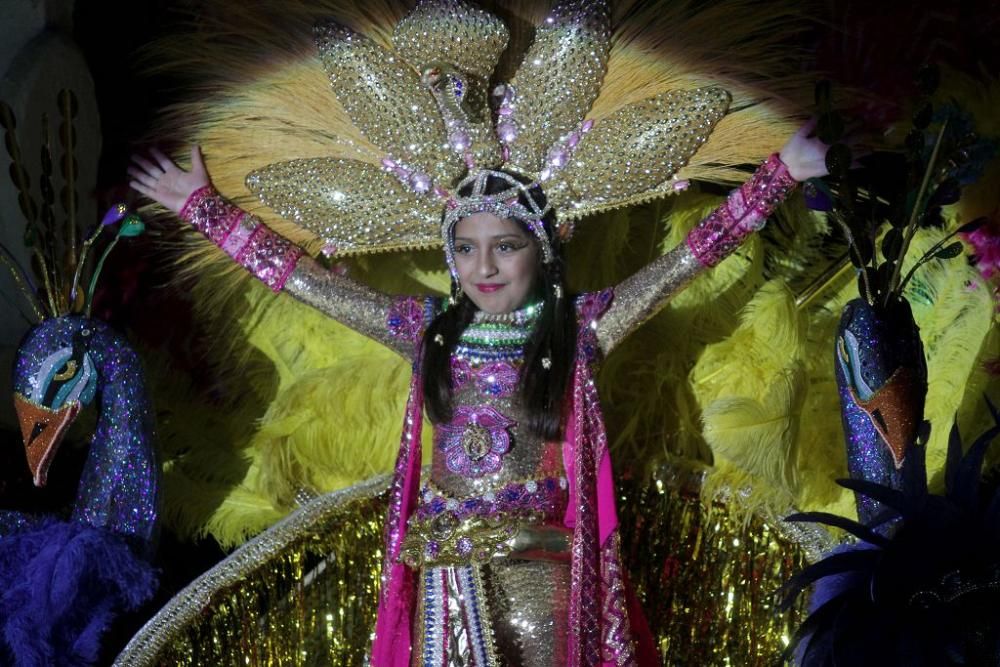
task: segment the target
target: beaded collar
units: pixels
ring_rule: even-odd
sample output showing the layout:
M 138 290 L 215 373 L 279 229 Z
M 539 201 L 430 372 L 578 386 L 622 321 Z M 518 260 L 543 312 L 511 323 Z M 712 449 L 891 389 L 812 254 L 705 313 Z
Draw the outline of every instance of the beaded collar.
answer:
M 541 312 L 543 303 L 539 302 L 509 313 L 492 314 L 477 310 L 473 320 L 461 334 L 455 350 L 456 355 L 474 362 L 522 359 L 523 349 Z

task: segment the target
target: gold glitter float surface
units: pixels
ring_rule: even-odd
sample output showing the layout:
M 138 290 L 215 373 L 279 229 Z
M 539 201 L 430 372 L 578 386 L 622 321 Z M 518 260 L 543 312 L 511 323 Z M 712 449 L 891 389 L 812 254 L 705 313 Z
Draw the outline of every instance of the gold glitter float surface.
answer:
M 375 616 L 388 477 L 381 477 L 314 500 L 244 546 L 179 593 L 136 634 L 114 664 L 131 667 L 166 666 L 363 665 L 369 647 Z M 826 533 L 801 528 L 787 534 L 777 518 L 755 516 L 745 521 L 737 492 L 708 505 L 699 498 L 700 475 L 667 465 L 647 480 L 624 479 L 619 482 L 622 553 L 664 665 L 773 665 L 804 610 L 779 613 L 775 592 L 807 559 L 833 544 Z M 523 581 L 500 575 L 509 561 L 500 558 L 484 568 L 486 583 L 497 620 L 496 637 L 501 653 L 507 644 L 525 646 L 531 642 L 532 626 L 562 613 L 551 606 L 563 595 L 546 596 L 536 581 L 561 589 L 566 586 L 557 567 L 539 564 L 540 571 L 517 570 L 527 576 Z M 559 647 L 535 646 L 538 651 L 556 651 Z M 538 656 L 543 662 L 557 657 L 548 654 Z

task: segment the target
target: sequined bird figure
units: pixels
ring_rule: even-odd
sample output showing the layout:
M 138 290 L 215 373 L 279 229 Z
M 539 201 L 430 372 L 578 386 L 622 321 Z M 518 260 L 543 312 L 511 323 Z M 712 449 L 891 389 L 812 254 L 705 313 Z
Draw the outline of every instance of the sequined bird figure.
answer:
M 908 303 L 901 299 L 893 302 L 890 308 L 874 308 L 862 299 L 855 299 L 845 306 L 837 334 L 835 356 L 835 373 L 840 394 L 849 470 L 854 479 L 863 479 L 899 489 L 902 483 L 901 467 L 922 419 L 927 385 L 927 372 L 921 340 Z M 878 512 L 878 503 L 869 496 L 857 496 L 858 517 L 864 522 L 870 521 Z
M 845 544 L 794 576 L 784 588 L 786 607 L 813 584 L 809 616 L 795 632 L 785 654 L 803 666 L 862 667 L 893 664 L 913 666 L 974 665 L 1000 665 L 1000 619 L 996 612 L 1000 588 L 1000 500 L 994 476 L 981 474 L 989 446 L 1000 434 L 1000 410 L 986 399 L 994 423 L 966 449 L 956 425 L 949 436 L 944 494 L 929 492 L 924 452 L 929 432 L 925 422 L 901 467 L 900 488 L 858 479 L 838 480 L 841 485 L 880 503 L 881 515 L 868 524 L 824 512 L 809 512 L 786 517 L 788 521 L 813 522 L 841 528 L 859 539 L 854 544 Z M 879 527 L 891 522 L 895 529 L 888 536 Z
M 78 277 L 66 291 L 38 301 L 66 306 L 64 311 L 36 304 L 35 312 L 50 311 L 26 335 L 16 354 L 13 382 L 15 405 L 34 485 L 44 487 L 50 466 L 70 426 L 85 407 L 94 403 L 99 415 L 72 507 L 63 516 L 11 510 L 0 511 L 0 663 L 19 665 L 89 665 L 100 659 L 102 636 L 120 613 L 137 609 L 153 595 L 157 578 L 150 562 L 158 535 L 160 471 L 153 436 L 153 416 L 139 357 L 124 337 L 106 324 L 74 311 L 89 310 L 93 289 L 86 300 L 74 299 Z M 96 240 L 102 228 L 122 222 L 115 240 L 142 232 L 142 223 L 135 217 L 126 218 L 122 207 L 90 237 Z M 30 286 L 27 272 L 19 276 Z

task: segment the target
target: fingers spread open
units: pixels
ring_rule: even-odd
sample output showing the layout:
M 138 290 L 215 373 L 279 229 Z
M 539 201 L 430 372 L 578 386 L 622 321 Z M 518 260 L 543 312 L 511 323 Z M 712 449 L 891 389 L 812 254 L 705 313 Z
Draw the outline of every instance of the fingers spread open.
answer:
M 146 185 L 136 180 L 129 181 L 129 186 L 133 189 L 151 198 L 153 193 L 153 189 Z
M 156 161 L 160 168 L 165 172 L 169 171 L 172 169 L 176 168 L 176 164 L 167 156 L 157 148 L 154 147 L 150 149 L 150 153 Z
M 157 184 L 157 176 L 150 175 L 150 174 L 143 170 L 133 166 L 129 166 L 127 169 L 127 173 L 136 181 L 150 188 L 155 188 Z
M 133 155 L 132 158 L 133 163 L 139 166 L 149 174 L 155 177 L 157 177 L 165 173 L 165 170 L 158 165 L 139 155 Z
M 197 145 L 192 146 L 191 153 L 191 165 L 193 173 L 204 174 L 207 176 L 207 170 L 204 162 L 204 158 L 200 146 L 196 144 Z

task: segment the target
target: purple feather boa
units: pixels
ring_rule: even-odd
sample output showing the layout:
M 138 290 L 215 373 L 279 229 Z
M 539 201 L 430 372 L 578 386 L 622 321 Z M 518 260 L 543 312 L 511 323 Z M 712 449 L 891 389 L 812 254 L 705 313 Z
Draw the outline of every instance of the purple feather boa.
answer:
M 124 538 L 109 531 L 71 522 L 52 520 L 33 530 L 0 538 L 0 655 L 19 667 L 59 665 L 91 665 L 100 657 L 101 637 L 120 612 L 135 610 L 152 596 L 156 587 L 156 573 L 149 563 L 136 556 Z

